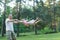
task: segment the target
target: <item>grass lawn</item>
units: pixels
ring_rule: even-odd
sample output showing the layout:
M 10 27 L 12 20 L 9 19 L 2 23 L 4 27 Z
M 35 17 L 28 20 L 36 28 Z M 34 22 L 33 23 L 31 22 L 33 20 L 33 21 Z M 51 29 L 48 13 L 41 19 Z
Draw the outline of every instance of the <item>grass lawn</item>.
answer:
M 60 40 L 60 33 L 47 34 L 34 35 L 34 33 L 23 33 L 19 36 L 21 37 L 17 37 L 17 40 Z M 6 37 L 0 37 L 0 40 L 6 40 Z

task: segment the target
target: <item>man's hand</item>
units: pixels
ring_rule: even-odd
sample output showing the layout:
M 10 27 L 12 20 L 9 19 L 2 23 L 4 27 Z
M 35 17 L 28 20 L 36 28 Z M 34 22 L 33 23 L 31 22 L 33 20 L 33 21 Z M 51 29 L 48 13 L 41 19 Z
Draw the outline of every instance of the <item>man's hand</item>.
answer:
M 22 20 L 14 19 L 14 23 L 23 23 L 23 21 Z
M 13 19 L 14 21 L 14 23 L 19 23 L 18 20 L 19 19 Z

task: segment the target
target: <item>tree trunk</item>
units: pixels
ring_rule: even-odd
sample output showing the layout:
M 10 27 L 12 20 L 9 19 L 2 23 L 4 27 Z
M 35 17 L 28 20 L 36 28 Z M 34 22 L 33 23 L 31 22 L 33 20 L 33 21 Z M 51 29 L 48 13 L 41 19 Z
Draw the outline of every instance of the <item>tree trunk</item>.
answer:
M 21 14 L 20 16 L 21 12 L 20 9 L 21 11 L 21 0 L 19 0 L 15 3 L 17 3 L 17 19 L 20 20 Z M 17 27 L 17 35 L 19 38 L 19 28 L 20 24 L 18 22 Z
M 3 38 L 5 31 L 5 27 L 6 29 L 5 25 L 6 13 L 6 0 L 5 0 L 4 7 L 4 12 L 2 22 L 2 36 Z
M 37 25 L 34 25 L 35 35 L 37 35 L 38 34 L 37 29 Z

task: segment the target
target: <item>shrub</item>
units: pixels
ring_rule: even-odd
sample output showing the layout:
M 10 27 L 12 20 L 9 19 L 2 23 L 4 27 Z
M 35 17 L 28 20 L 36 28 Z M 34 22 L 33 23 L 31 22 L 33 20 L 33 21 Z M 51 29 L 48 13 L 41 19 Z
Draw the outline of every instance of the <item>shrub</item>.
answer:
M 40 31 L 42 32 L 40 33 L 45 34 L 53 32 L 52 29 L 48 28 L 50 27 L 46 27 Z

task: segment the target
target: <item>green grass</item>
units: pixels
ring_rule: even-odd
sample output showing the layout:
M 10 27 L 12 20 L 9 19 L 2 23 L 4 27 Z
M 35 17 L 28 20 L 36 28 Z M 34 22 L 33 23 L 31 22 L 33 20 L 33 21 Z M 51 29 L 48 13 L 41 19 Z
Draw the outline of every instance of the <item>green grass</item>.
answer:
M 34 33 L 23 33 L 19 36 L 21 37 L 17 37 L 17 40 L 60 40 L 60 33 L 47 34 L 34 35 Z M 0 37 L 0 40 L 6 40 L 6 37 Z

